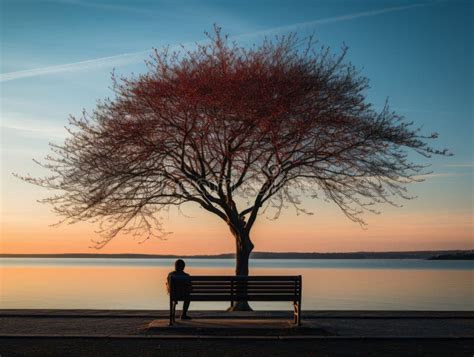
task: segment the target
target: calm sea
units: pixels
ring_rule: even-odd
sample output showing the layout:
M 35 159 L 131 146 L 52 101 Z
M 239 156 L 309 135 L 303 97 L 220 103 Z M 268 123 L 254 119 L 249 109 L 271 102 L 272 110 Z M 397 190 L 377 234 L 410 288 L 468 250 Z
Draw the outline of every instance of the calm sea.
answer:
M 309 310 L 474 310 L 474 261 L 444 261 L 381 259 L 349 260 L 301 260 L 253 259 L 251 263 L 251 275 L 303 275 L 303 308 Z M 174 259 L 72 259 L 0 258 L 0 308 L 7 309 L 35 308 L 50 309 L 168 309 L 168 298 L 165 287 L 166 275 L 173 268 Z M 188 259 L 186 270 L 192 275 L 232 275 L 234 271 L 234 259 Z M 271 302 L 251 303 L 253 309 L 262 310 L 291 309 L 290 303 Z M 226 309 L 228 303 L 192 303 L 192 309 Z

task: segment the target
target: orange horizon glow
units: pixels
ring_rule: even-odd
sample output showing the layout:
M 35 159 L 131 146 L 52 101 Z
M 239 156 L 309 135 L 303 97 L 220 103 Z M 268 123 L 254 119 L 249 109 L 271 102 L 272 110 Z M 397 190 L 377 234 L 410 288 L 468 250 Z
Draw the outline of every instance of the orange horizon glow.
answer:
M 377 216 L 368 217 L 368 226 L 366 230 L 345 218 L 342 214 L 330 209 L 319 216 L 299 216 L 289 213 L 284 214 L 278 221 L 270 221 L 261 216 L 250 236 L 255 246 L 254 251 L 286 252 L 332 252 L 385 251 L 450 250 L 473 249 L 473 228 L 472 217 L 468 214 L 409 213 L 400 210 Z M 96 226 L 86 223 L 49 227 L 49 223 L 55 222 L 54 217 L 31 220 L 2 222 L 2 241 L 0 253 L 7 254 L 102 253 L 131 253 L 184 255 L 205 254 L 209 255 L 235 252 L 235 242 L 224 222 L 208 214 L 197 212 L 193 219 L 177 215 L 164 220 L 165 228 L 173 233 L 164 240 L 153 238 L 140 244 L 140 238 L 134 238 L 130 235 L 119 235 L 102 249 L 95 249 L 92 240 L 101 239 L 95 231 Z
M 472 192 L 460 183 L 466 183 L 466 176 L 437 176 L 428 179 L 425 183 L 413 185 L 412 192 L 419 198 L 402 202 L 403 207 L 380 206 L 381 215 L 365 214 L 364 218 L 368 225 L 365 229 L 347 219 L 335 204 L 329 204 L 320 200 L 306 200 L 303 205 L 315 215 L 297 215 L 291 209 L 283 210 L 279 220 L 268 219 L 272 214 L 260 215 L 250 235 L 255 247 L 253 251 L 286 252 L 415 251 L 420 250 L 468 250 L 474 248 L 474 216 L 472 208 Z M 182 206 L 182 214 L 174 209 L 163 215 L 164 230 L 173 232 L 166 240 L 152 239 L 140 244 L 140 237 L 135 239 L 130 235 L 118 235 L 107 246 L 97 251 L 90 240 L 99 240 L 100 236 L 95 232 L 99 225 L 83 222 L 71 225 L 64 224 L 57 227 L 50 227 L 60 219 L 51 213 L 49 206 L 40 204 L 35 201 L 50 193 L 11 177 L 9 184 L 10 190 L 2 190 L 0 253 L 7 254 L 101 253 L 129 253 L 185 255 L 204 254 L 208 255 L 235 252 L 235 241 L 224 221 L 192 204 Z

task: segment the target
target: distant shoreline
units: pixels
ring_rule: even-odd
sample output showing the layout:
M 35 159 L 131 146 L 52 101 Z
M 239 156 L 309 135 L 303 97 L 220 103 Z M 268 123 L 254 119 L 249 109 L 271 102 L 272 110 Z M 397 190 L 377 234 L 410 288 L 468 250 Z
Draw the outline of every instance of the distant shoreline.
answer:
M 474 260 L 474 250 L 450 250 L 448 251 L 416 251 L 394 252 L 354 252 L 340 253 L 336 252 L 324 253 L 313 252 L 309 253 L 297 252 L 256 252 L 252 253 L 251 258 L 256 259 L 419 259 L 442 260 Z M 175 255 L 143 254 L 122 253 L 118 254 L 88 253 L 63 253 L 61 254 L 0 254 L 0 258 L 96 258 L 119 259 L 173 259 L 177 258 L 192 259 L 230 259 L 235 258 L 235 254 L 231 253 L 218 254 L 214 255 L 187 255 L 183 256 Z

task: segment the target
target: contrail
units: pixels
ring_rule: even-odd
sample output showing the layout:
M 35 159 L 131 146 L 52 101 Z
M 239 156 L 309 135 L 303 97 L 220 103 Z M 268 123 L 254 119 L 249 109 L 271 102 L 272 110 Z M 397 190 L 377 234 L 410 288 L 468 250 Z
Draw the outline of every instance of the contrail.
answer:
M 73 72 L 77 71 L 103 67 L 113 67 L 126 65 L 135 63 L 139 63 L 143 61 L 143 56 L 151 52 L 147 50 L 138 52 L 128 53 L 82 61 L 66 64 L 5 73 L 0 74 L 0 82 L 12 81 L 18 79 L 59 73 L 64 72 Z M 359 18 L 379 15 L 391 12 L 400 11 L 435 4 L 433 3 L 421 3 L 403 6 L 391 7 L 382 9 L 356 13 L 345 15 L 320 19 L 312 21 L 293 24 L 234 36 L 229 39 L 243 39 L 253 37 L 269 35 L 282 32 L 294 31 L 298 29 L 344 21 L 347 21 Z
M 99 58 L 77 62 L 66 64 L 51 66 L 20 71 L 11 72 L 0 74 L 0 82 L 10 81 L 22 78 L 32 77 L 63 72 L 71 72 L 79 70 L 84 70 L 92 68 L 96 68 L 113 66 L 117 66 L 135 63 L 142 61 L 144 55 L 151 51 L 141 51 L 139 52 L 127 53 L 123 54 Z
M 364 17 L 369 17 L 387 13 L 405 10 L 418 7 L 422 7 L 434 4 L 434 2 L 430 3 L 421 3 L 409 5 L 392 7 L 382 9 L 356 13 L 345 15 L 320 19 L 312 21 L 298 23 L 279 27 L 272 28 L 265 30 L 258 31 L 246 34 L 238 35 L 231 38 L 235 39 L 240 38 L 269 35 L 281 32 L 290 32 L 298 29 L 327 24 L 351 20 Z

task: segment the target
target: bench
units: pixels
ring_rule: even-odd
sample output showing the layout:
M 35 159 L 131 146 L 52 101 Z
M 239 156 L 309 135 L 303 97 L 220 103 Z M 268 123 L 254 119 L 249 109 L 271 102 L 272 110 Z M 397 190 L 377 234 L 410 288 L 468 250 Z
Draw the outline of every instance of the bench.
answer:
M 294 323 L 301 326 L 301 318 L 302 278 L 300 274 L 299 276 L 191 276 L 187 277 L 183 276 L 171 276 L 169 281 L 170 295 L 170 309 L 169 324 L 172 325 L 175 320 L 176 304 L 180 301 L 227 301 L 231 303 L 231 307 L 236 301 L 286 301 L 293 302 L 294 310 Z

